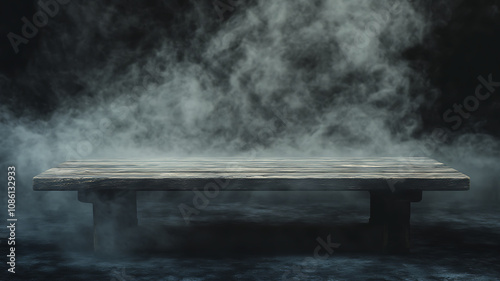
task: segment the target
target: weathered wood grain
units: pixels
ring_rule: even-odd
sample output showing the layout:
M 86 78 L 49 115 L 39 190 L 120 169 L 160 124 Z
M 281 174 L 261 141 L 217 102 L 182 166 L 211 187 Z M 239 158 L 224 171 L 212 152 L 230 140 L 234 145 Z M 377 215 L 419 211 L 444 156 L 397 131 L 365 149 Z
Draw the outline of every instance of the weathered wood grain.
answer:
M 190 190 L 194 188 L 202 189 L 206 185 L 217 181 L 223 183 L 218 187 L 222 190 L 379 190 L 388 189 L 390 184 L 396 189 L 437 190 L 468 190 L 470 181 L 469 177 L 441 163 L 426 157 L 378 157 L 363 158 L 359 157 L 341 158 L 318 157 L 298 158 L 255 158 L 251 159 L 240 157 L 194 157 L 192 158 L 178 158 L 143 160 L 137 159 L 113 159 L 68 161 L 39 175 L 34 178 L 34 190 L 41 190 L 125 189 L 138 190 Z

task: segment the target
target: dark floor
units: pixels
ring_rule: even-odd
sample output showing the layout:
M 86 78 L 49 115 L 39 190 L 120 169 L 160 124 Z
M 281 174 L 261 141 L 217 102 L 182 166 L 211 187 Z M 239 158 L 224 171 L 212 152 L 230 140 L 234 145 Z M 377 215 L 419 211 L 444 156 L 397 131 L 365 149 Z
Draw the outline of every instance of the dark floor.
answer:
M 140 233 L 135 244 L 140 247 L 127 257 L 94 257 L 92 250 L 92 222 L 90 205 L 75 201 L 75 209 L 50 211 L 19 215 L 16 275 L 0 273 L 0 280 L 236 280 L 500 280 L 500 207 L 491 204 L 445 205 L 418 203 L 412 204 L 412 253 L 403 255 L 390 255 L 378 252 L 377 231 L 368 226 L 368 201 L 358 200 L 355 205 L 349 200 L 341 200 L 299 203 L 287 201 L 279 204 L 246 198 L 244 202 L 236 200 L 213 200 L 208 207 L 193 217 L 190 225 L 186 226 L 177 206 L 180 202 L 191 203 L 181 198 L 174 198 L 175 203 L 167 204 L 161 199 L 141 198 L 139 202 Z M 317 239 L 328 240 L 329 235 L 331 242 L 341 244 L 332 254 L 320 249 L 325 259 L 314 258 L 314 252 L 320 243 Z M 2 253 L 8 250 L 2 241 Z

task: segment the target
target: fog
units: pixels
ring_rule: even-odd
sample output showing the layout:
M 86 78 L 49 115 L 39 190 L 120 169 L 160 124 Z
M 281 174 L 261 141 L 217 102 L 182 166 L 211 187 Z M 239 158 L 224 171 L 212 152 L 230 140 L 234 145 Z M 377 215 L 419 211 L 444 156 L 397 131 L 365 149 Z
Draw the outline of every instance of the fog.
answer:
M 35 55 L 15 78 L 0 76 L 0 90 L 14 98 L 0 106 L 0 159 L 3 168 L 14 164 L 18 173 L 19 210 L 25 213 L 51 211 L 65 212 L 89 206 L 76 201 L 75 194 L 32 191 L 32 177 L 66 160 L 107 157 L 246 156 L 430 156 L 472 177 L 471 190 L 466 192 L 435 193 L 436 199 L 451 198 L 464 202 L 499 202 L 498 140 L 487 134 L 454 130 L 449 126 L 424 126 L 421 108 L 430 108 L 441 94 L 429 81 L 426 73 L 411 66 L 401 53 L 414 46 L 430 44 L 425 40 L 435 25 L 446 24 L 449 6 L 440 6 L 441 18 L 433 19 L 418 1 L 308 1 L 304 0 L 235 2 L 231 11 L 224 11 L 221 18 L 212 3 L 175 4 L 171 1 L 151 1 L 142 4 L 130 1 L 72 1 L 60 6 L 59 12 L 40 28 L 36 39 L 22 45 L 37 44 Z M 48 103 L 38 105 L 39 111 L 22 105 L 27 92 L 34 101 L 41 97 Z

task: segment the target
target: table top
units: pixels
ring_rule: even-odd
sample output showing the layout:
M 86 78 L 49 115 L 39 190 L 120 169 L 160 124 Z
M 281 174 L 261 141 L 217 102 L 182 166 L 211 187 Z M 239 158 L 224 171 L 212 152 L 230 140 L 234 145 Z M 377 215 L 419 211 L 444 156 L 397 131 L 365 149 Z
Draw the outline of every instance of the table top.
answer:
M 215 157 L 184 157 L 182 158 L 152 159 L 98 159 L 67 161 L 34 177 L 33 182 L 33 190 L 75 190 L 98 189 L 127 189 L 140 191 L 153 190 L 183 190 L 204 189 L 264 191 L 289 190 L 314 190 L 318 191 L 337 190 L 469 190 L 470 178 L 454 169 L 427 157 L 308 157 L 304 158 L 292 157 L 273 158 Z

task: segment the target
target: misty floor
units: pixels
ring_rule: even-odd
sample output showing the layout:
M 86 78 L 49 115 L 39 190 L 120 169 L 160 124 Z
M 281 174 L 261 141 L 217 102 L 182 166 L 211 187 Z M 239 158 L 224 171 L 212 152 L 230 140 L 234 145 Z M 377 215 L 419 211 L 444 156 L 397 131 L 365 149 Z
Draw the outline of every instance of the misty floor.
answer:
M 500 280 L 500 207 L 481 204 L 448 204 L 440 206 L 431 200 L 427 204 L 424 196 L 424 202 L 412 204 L 412 253 L 404 255 L 389 255 L 378 252 L 376 243 L 377 231 L 368 227 L 368 200 L 364 196 L 353 200 L 319 200 L 315 202 L 310 198 L 281 202 L 250 197 L 237 200 L 214 199 L 207 208 L 193 217 L 190 225 L 186 226 L 178 208 L 179 202 L 190 203 L 189 197 L 177 197 L 170 200 L 139 198 L 139 213 L 140 233 L 135 252 L 126 257 L 112 258 L 94 257 L 92 250 L 92 222 L 90 205 L 74 201 L 75 209 L 19 215 L 16 276 L 20 280 L 254 280 Z M 326 241 L 329 234 L 332 242 L 341 243 L 340 247 L 325 260 L 313 259 L 318 237 Z

